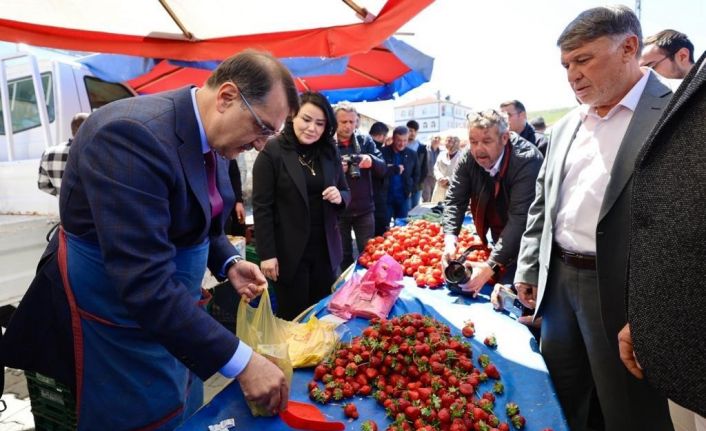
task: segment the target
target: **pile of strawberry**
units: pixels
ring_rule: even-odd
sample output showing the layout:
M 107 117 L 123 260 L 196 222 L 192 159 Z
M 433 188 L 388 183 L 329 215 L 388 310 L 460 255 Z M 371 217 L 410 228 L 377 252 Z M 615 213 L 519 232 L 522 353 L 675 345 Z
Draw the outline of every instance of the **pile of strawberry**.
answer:
M 451 336 L 449 327 L 429 317 L 415 312 L 388 319 L 372 319 L 369 326 L 349 344 L 342 345 L 314 370 L 314 379 L 308 383 L 309 397 L 318 403 L 343 402 L 355 396 L 373 396 L 393 421 L 387 430 L 449 430 L 508 431 L 511 423 L 518 430 L 526 424 L 516 404 L 510 402 L 506 407 L 507 422 L 503 422 L 495 412 L 495 394 L 502 394 L 504 388 L 500 380 L 500 373 L 487 355 L 483 354 L 478 358 L 478 368 L 473 364 L 470 344 L 459 336 Z M 357 420 L 358 413 L 354 403 L 344 403 L 344 414 Z M 480 386 L 487 381 L 494 382 L 492 391 L 486 391 L 479 396 Z M 365 429 L 371 429 L 372 424 L 368 422 Z
M 358 262 L 367 269 L 386 253 L 392 257 L 404 267 L 404 275 L 413 277 L 418 287 L 440 288 L 444 282 L 443 277 L 441 260 L 444 247 L 444 236 L 440 224 L 423 220 L 415 220 L 407 225 L 393 227 L 382 236 L 375 237 L 369 240 L 363 252 L 359 255 Z M 457 255 L 466 250 L 470 245 L 481 245 L 480 238 L 466 229 L 462 229 L 457 242 Z M 488 259 L 489 250 L 485 249 L 471 251 L 467 261 L 484 261 Z

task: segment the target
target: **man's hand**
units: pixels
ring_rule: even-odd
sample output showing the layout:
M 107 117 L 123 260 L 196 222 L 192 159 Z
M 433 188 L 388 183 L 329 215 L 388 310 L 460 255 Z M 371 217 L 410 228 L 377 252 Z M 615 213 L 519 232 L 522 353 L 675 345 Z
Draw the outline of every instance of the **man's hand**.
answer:
M 367 154 L 361 154 L 360 157 L 359 168 L 364 169 L 370 168 L 372 165 L 372 158 Z
M 538 329 L 540 329 L 542 321 L 542 317 L 539 317 L 535 318 L 531 315 L 526 315 L 528 316 L 520 316 L 517 320 L 524 325 Z
M 448 179 L 446 178 L 442 178 L 438 180 L 439 184 L 445 187 L 447 187 L 450 183 Z
M 449 236 L 449 238 L 445 238 L 444 243 L 445 241 L 444 249 L 442 255 L 442 273 L 448 265 L 449 261 L 454 260 L 456 253 L 456 241 Z
M 515 288 L 518 294 L 518 298 L 522 304 L 526 307 L 530 309 L 536 309 L 537 287 L 538 286 L 520 282 L 515 284 Z
M 237 377 L 245 398 L 250 401 L 264 407 L 274 415 L 285 409 L 288 403 L 289 388 L 282 370 L 261 355 L 253 351 L 251 358 L 244 370 Z
M 278 260 L 276 257 L 265 260 L 260 262 L 260 267 L 264 276 L 274 281 L 277 281 L 279 273 Z
M 495 310 L 501 310 L 502 308 L 502 304 L 500 300 L 500 291 L 503 287 L 500 283 L 496 283 L 492 292 L 490 296 L 490 300 L 492 305 Z
M 242 202 L 236 202 L 235 207 L 235 211 L 237 218 L 238 223 L 240 224 L 244 224 L 246 215 L 244 206 Z
M 487 263 L 483 262 L 483 263 L 475 265 L 466 264 L 466 266 L 472 268 L 472 274 L 468 283 L 458 285 L 463 291 L 472 292 L 475 298 L 477 294 L 487 282 L 491 279 L 494 274 L 493 271 Z
M 267 287 L 267 281 L 256 264 L 242 260 L 229 268 L 227 276 L 233 286 L 240 296 L 248 302 L 261 294 Z
M 331 202 L 333 204 L 340 204 L 342 200 L 340 192 L 335 186 L 329 186 L 322 192 L 322 196 L 324 200 Z
M 629 324 L 626 324 L 621 330 L 618 335 L 619 351 L 621 360 L 629 371 L 632 374 L 639 379 L 642 379 L 644 376 L 642 368 L 638 362 L 634 352 L 630 328 Z

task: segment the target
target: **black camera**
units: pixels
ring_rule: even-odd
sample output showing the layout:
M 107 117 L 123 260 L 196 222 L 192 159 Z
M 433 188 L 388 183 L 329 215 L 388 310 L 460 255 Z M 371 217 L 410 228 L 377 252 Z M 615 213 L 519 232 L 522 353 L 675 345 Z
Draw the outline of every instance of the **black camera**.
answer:
M 351 178 L 355 179 L 360 178 L 361 174 L 359 165 L 362 157 L 358 154 L 351 154 L 342 156 L 342 161 L 346 163 L 348 167 L 348 171 L 347 171 Z

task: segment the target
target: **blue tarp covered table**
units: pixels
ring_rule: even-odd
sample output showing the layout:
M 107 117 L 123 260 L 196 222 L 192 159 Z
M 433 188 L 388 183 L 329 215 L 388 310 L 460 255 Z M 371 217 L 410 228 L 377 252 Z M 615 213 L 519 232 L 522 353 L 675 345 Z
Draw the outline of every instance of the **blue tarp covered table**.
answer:
M 525 431 L 539 431 L 548 428 L 558 431 L 569 430 L 566 423 L 544 362 L 539 352 L 537 343 L 526 327 L 507 315 L 494 310 L 487 297 L 490 287 L 486 285 L 483 296 L 475 299 L 452 295 L 447 289 L 431 290 L 418 288 L 410 277 L 404 277 L 405 287 L 391 312 L 392 316 L 412 312 L 418 312 L 435 318 L 449 325 L 455 334 L 459 334 L 464 322 L 469 319 L 475 323 L 476 335 L 471 341 L 474 363 L 480 353 L 487 353 L 499 369 L 506 393 L 497 397 L 495 412 L 501 421 L 509 421 L 504 412 L 506 403 L 512 401 L 517 403 L 527 420 Z M 267 418 L 254 418 L 250 413 L 238 384 L 233 381 L 182 425 L 181 430 L 207 430 L 209 426 L 231 418 L 235 421 L 234 430 L 290 430 L 279 417 Z M 391 421 L 385 417 L 384 409 L 371 397 L 355 397 L 354 401 L 360 414 L 360 419 L 354 421 L 345 419 L 340 404 L 318 405 L 330 420 L 345 421 L 347 430 L 359 430 L 363 419 L 374 419 L 383 430 Z M 313 368 L 295 370 L 289 397 L 294 400 L 308 402 L 307 383 L 313 378 Z M 369 323 L 366 319 L 357 318 L 345 323 L 353 336 L 359 335 Z M 325 298 L 311 312 L 319 317 L 328 314 L 326 306 L 330 298 Z M 488 349 L 483 343 L 484 338 L 491 334 L 496 335 L 498 346 L 496 351 Z M 489 380 L 480 386 L 480 392 L 492 390 L 493 381 Z

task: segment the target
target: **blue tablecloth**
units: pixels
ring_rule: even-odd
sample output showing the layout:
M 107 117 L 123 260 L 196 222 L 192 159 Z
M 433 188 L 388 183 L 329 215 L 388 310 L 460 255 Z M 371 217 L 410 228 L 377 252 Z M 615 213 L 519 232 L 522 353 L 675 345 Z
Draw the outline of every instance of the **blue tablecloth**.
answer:
M 449 325 L 454 333 L 459 334 L 464 322 L 469 319 L 475 323 L 476 335 L 471 341 L 474 363 L 480 353 L 487 353 L 499 369 L 506 393 L 497 397 L 495 411 L 501 421 L 508 421 L 505 412 L 505 404 L 511 401 L 518 404 L 527 421 L 525 431 L 538 431 L 548 428 L 558 431 L 569 431 L 544 362 L 539 352 L 537 343 L 526 327 L 506 314 L 494 311 L 488 299 L 489 285 L 482 291 L 483 295 L 475 299 L 452 295 L 446 289 L 432 290 L 418 288 L 410 277 L 405 277 L 405 287 L 391 312 L 392 316 L 412 312 L 419 312 L 433 317 Z M 185 430 L 207 430 L 209 425 L 217 424 L 226 419 L 233 418 L 235 422 L 234 430 L 290 430 L 279 417 L 267 418 L 253 418 L 250 413 L 237 382 L 233 382 L 225 388 L 209 403 L 196 412 L 180 429 Z M 371 397 L 356 397 L 354 401 L 360 414 L 360 419 L 345 421 L 340 405 L 318 405 L 330 420 L 344 421 L 348 430 L 359 430 L 362 419 L 374 419 L 383 430 L 391 422 L 385 416 L 383 408 Z M 290 393 L 291 399 L 308 402 L 307 384 L 313 377 L 313 368 L 295 370 Z M 357 318 L 345 323 L 353 336 L 358 335 L 369 324 L 368 320 Z M 311 311 L 319 317 L 328 314 L 326 308 L 329 298 L 325 298 Z M 483 343 L 484 338 L 492 333 L 496 336 L 498 345 L 497 350 L 490 350 Z M 493 380 L 480 385 L 480 392 L 492 390 Z

